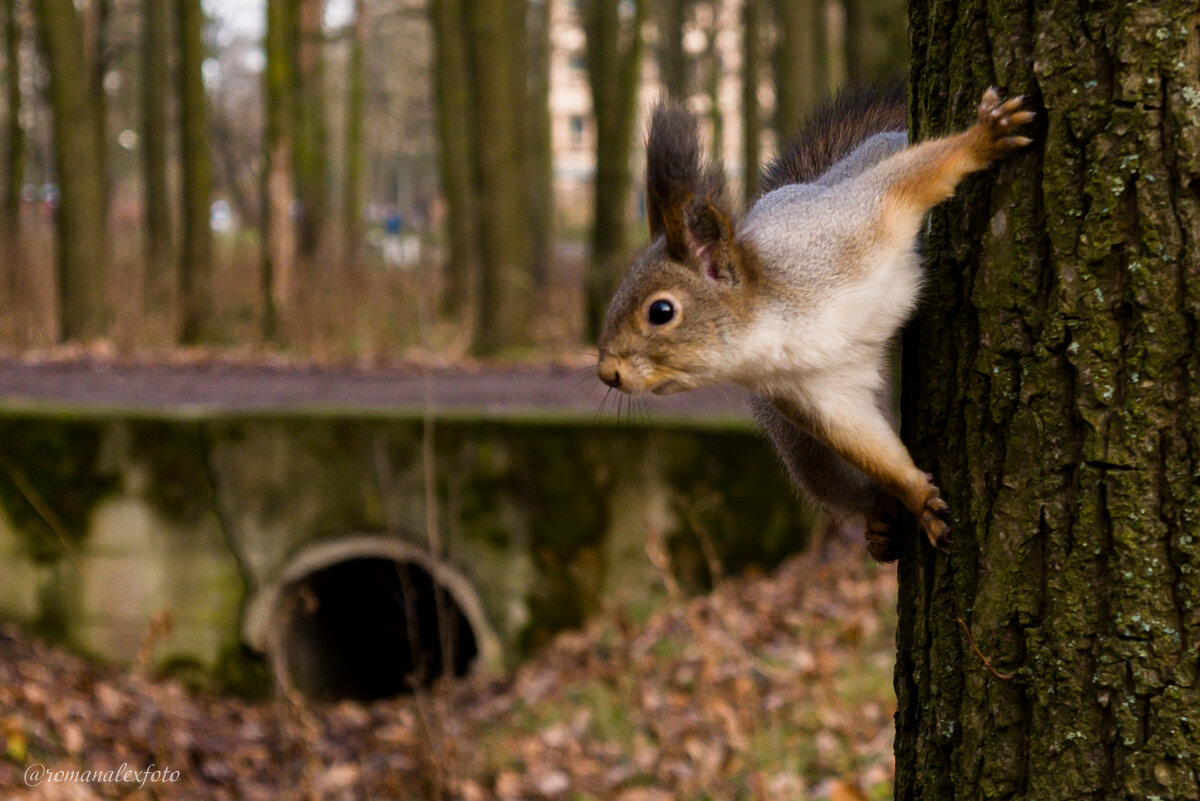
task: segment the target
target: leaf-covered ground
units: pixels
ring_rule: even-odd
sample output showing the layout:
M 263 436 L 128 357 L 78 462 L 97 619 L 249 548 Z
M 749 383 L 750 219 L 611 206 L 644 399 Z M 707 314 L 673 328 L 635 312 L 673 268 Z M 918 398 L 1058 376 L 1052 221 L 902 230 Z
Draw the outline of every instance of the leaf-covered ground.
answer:
M 868 564 L 860 547 L 849 547 L 823 559 L 809 556 L 792 559 L 771 576 L 727 579 L 710 595 L 685 600 L 668 581 L 663 601 L 641 621 L 616 611 L 598 617 L 584 631 L 567 633 L 505 680 L 478 678 L 375 704 L 298 705 L 287 698 L 260 704 L 190 691 L 173 681 L 148 681 L 138 672 L 99 667 L 6 627 L 0 627 L 0 799 L 461 799 L 468 801 L 539 799 L 639 801 L 830 798 L 836 801 L 891 797 L 895 571 Z M 99 771 L 100 782 L 47 774 L 35 788 L 41 765 L 49 771 Z M 103 774 L 125 766 L 124 782 Z

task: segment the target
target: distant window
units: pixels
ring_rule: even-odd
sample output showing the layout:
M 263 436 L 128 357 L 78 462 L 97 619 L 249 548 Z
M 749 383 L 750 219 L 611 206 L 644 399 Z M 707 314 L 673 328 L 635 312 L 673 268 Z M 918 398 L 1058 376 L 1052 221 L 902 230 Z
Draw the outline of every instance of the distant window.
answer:
M 569 127 L 569 140 L 572 145 L 583 145 L 584 120 L 581 115 L 572 115 L 569 119 L 568 123 Z

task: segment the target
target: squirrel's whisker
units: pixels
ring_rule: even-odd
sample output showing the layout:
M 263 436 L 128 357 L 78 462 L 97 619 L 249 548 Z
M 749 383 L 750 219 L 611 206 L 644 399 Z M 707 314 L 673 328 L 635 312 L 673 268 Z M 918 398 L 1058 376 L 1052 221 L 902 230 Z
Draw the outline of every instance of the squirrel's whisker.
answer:
M 609 388 L 601 399 L 593 419 L 593 424 L 598 424 L 601 420 L 605 407 L 612 393 L 613 389 Z

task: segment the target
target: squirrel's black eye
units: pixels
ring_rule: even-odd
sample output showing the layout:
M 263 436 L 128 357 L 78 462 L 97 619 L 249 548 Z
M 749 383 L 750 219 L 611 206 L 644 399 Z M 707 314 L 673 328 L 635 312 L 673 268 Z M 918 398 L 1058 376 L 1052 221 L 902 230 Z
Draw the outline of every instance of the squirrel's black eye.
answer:
M 676 312 L 674 304 L 667 300 L 663 299 L 659 299 L 650 304 L 648 311 L 648 319 L 651 324 L 657 326 L 663 325 L 671 321 L 674 317 Z

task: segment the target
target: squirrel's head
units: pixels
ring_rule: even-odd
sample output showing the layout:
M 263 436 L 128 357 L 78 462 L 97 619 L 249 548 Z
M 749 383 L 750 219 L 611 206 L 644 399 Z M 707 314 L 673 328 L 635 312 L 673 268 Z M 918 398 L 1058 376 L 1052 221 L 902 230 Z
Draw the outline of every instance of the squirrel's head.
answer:
M 747 319 L 759 275 L 753 251 L 735 238 L 735 219 L 727 201 L 721 168 L 703 164 L 695 123 L 681 106 L 660 103 L 653 113 L 647 141 L 646 202 L 651 242 L 640 251 L 609 304 L 599 342 L 598 377 L 610 386 L 629 393 L 669 394 L 724 380 L 731 371 L 730 357 L 737 347 L 731 341 Z

